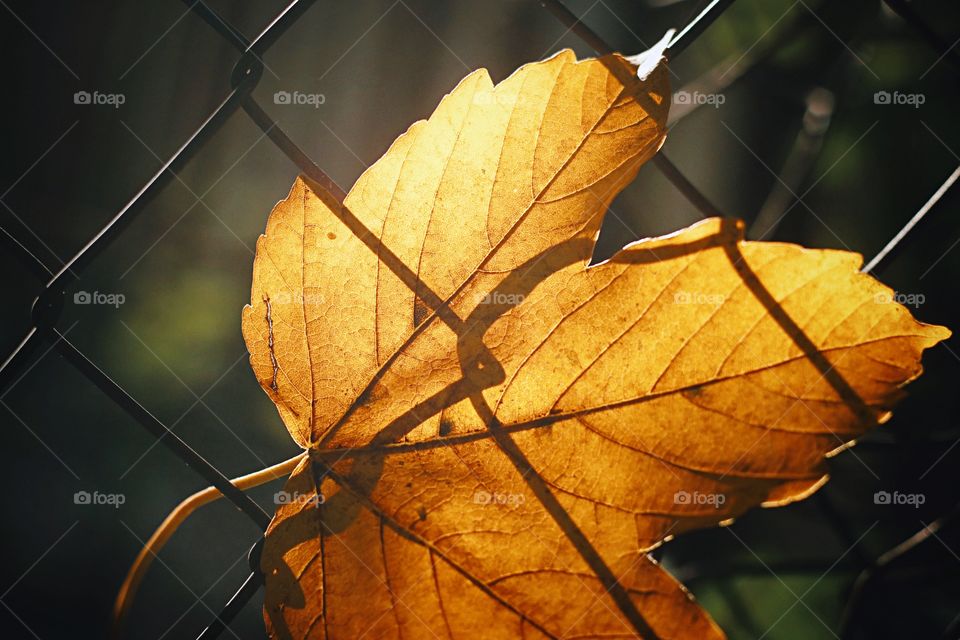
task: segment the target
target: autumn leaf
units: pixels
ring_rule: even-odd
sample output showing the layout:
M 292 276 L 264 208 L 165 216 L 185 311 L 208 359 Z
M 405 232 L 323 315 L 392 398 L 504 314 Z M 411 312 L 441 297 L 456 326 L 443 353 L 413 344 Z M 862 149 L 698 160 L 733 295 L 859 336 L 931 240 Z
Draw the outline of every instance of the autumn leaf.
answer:
M 495 87 L 484 69 L 468 75 L 425 121 L 414 123 L 358 181 L 343 202 L 302 177 L 272 212 L 256 250 L 251 304 L 243 310 L 243 330 L 253 369 L 295 441 L 309 453 L 292 473 L 266 537 L 261 563 L 266 582 L 265 618 L 270 635 L 285 638 L 720 638 L 724 635 L 681 586 L 646 554 L 672 535 L 728 521 L 752 507 L 781 505 L 808 496 L 826 481 L 825 458 L 885 419 L 907 383 L 921 373 L 920 354 L 950 332 L 916 322 L 873 277 L 859 273 L 860 255 L 777 243 L 745 242 L 739 221 L 711 218 L 672 235 L 630 244 L 604 263 L 588 266 L 603 214 L 610 202 L 663 143 L 670 94 L 665 61 L 638 80 L 634 62 L 616 55 L 581 61 L 567 50 L 543 62 L 524 66 Z

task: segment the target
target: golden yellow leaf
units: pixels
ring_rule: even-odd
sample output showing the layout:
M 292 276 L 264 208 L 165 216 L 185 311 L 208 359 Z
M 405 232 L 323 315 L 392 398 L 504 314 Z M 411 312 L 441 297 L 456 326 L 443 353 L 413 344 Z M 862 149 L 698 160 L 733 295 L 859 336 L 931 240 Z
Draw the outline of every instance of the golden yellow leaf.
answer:
M 466 77 L 426 121 L 416 123 L 360 178 L 343 203 L 301 178 L 273 211 L 257 247 L 251 303 L 244 311 L 243 328 L 254 371 L 296 442 L 308 452 L 286 485 L 263 550 L 268 631 L 281 638 L 721 638 L 722 633 L 682 587 L 645 554 L 671 535 L 726 521 L 754 506 L 783 504 L 806 496 L 826 481 L 824 458 L 888 416 L 905 383 L 919 375 L 921 351 L 949 335 L 947 329 L 920 324 L 873 278 L 859 273 L 858 254 L 743 241 L 740 222 L 711 218 L 675 234 L 631 244 L 604 263 L 587 267 L 602 216 L 609 203 L 663 143 L 670 91 L 664 62 L 639 82 L 630 62 L 618 56 L 579 61 L 567 50 L 544 62 L 525 66 L 495 87 L 482 69 Z

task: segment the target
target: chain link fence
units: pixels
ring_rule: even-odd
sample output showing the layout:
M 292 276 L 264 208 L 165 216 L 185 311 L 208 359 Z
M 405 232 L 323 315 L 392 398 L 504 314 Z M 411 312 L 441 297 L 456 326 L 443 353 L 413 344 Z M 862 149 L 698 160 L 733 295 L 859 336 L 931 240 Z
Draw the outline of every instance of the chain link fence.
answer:
M 9 386 L 39 354 L 54 350 L 211 486 L 215 487 L 262 531 L 272 517 L 244 492 L 236 488 L 222 472 L 102 370 L 73 341 L 61 324 L 61 314 L 70 288 L 106 247 L 120 238 L 133 221 L 234 112 L 242 112 L 300 171 L 342 199 L 344 193 L 251 95 L 264 73 L 263 57 L 314 4 L 312 0 L 295 0 L 283 8 L 251 39 L 204 2 L 186 0 L 187 7 L 236 51 L 236 61 L 229 79 L 229 87 L 217 105 L 124 206 L 70 259 L 54 272 L 11 232 L 0 228 L 3 248 L 43 283 L 31 312 L 31 327 L 0 368 L 0 390 Z M 804 123 L 778 184 L 755 221 L 751 233 L 759 238 L 771 232 L 792 207 L 802 203 L 802 195 L 797 196 L 821 141 L 824 121 L 830 118 L 832 104 L 828 96 L 813 94 L 808 100 Z M 671 127 L 741 77 L 768 52 L 768 47 L 745 51 L 722 78 L 710 73 L 675 92 Z M 260 541 L 250 551 L 250 574 L 197 638 L 218 637 L 261 586 L 257 558 Z M 915 236 L 910 234 L 960 176 L 957 168 L 912 218 L 867 265 L 866 271 L 876 271 L 890 262 L 902 245 Z M 733 4 L 733 0 L 712 0 L 678 30 L 667 51 L 674 60 Z M 653 160 L 658 171 L 704 216 L 721 215 L 720 209 L 661 152 Z M 613 50 L 611 46 L 558 0 L 545 0 L 538 3 L 600 55 Z M 888 0 L 888 6 L 917 28 L 918 34 L 940 57 L 955 62 L 956 50 L 925 23 L 915 8 L 900 0 Z M 89 94 L 78 96 L 77 100 L 110 100 Z M 293 98 L 279 94 L 279 103 Z

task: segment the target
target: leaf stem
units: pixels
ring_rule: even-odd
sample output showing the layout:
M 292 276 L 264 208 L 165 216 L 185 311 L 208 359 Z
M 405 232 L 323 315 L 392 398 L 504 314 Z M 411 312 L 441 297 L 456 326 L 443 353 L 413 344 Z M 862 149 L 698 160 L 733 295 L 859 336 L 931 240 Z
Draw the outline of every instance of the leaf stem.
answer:
M 165 518 L 150 537 L 133 562 L 115 600 L 113 612 L 113 637 L 120 638 L 123 623 L 132 606 L 137 590 L 153 560 L 178 528 L 194 511 L 223 497 L 222 493 L 216 487 L 210 486 L 191 495 L 178 504 Z M 288 475 L 306 454 L 302 452 L 289 459 L 259 470 L 230 480 L 231 484 L 241 490 L 250 489 Z

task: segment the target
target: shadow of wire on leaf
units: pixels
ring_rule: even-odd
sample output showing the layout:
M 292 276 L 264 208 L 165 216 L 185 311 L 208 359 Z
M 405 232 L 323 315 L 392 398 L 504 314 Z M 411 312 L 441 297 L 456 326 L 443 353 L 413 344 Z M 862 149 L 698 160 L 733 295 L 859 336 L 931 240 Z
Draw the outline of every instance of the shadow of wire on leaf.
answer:
M 484 334 L 499 317 L 512 308 L 512 304 L 479 304 L 467 319 L 456 324 L 462 328 L 457 341 L 462 378 L 413 408 L 382 429 L 368 446 L 350 452 L 311 449 L 308 464 L 312 465 L 312 474 L 301 473 L 303 465 L 293 473 L 285 489 L 289 493 L 324 495 L 322 501 L 300 505 L 298 515 L 282 520 L 276 529 L 268 532 L 284 544 L 265 546 L 260 567 L 271 584 L 265 607 L 281 637 L 291 637 L 282 616 L 272 615 L 281 601 L 288 607 L 307 604 L 307 598 L 283 558 L 289 550 L 312 538 L 334 536 L 347 530 L 364 507 L 373 511 L 400 534 L 419 544 L 429 544 L 384 516 L 369 497 L 382 472 L 384 458 L 392 453 L 386 445 L 396 443 L 427 419 L 461 400 L 468 399 L 487 424 L 490 432 L 414 445 L 405 450 L 442 447 L 492 437 L 517 467 L 543 506 L 571 540 L 597 574 L 635 628 L 653 638 L 653 632 L 601 556 L 544 484 L 505 428 L 499 425 L 481 392 L 504 381 L 504 370 L 483 343 Z M 538 254 L 519 267 L 489 294 L 490 299 L 522 300 L 544 279 L 563 268 L 588 259 L 594 243 L 587 240 L 572 240 Z M 613 256 L 612 262 L 650 263 L 693 254 L 715 243 L 712 237 L 664 250 Z M 737 222 L 724 221 L 720 237 L 735 237 Z M 341 489 L 330 495 L 322 490 L 325 478 L 332 478 Z M 349 468 L 341 473 L 334 470 L 327 458 L 350 462 Z M 551 420 L 545 420 L 526 428 L 549 427 Z M 344 218 L 351 213 L 342 209 Z
M 461 378 L 386 425 L 367 445 L 353 449 L 310 450 L 310 474 L 299 471 L 292 476 L 287 490 L 325 495 L 323 503 L 303 506 L 297 515 L 281 520 L 271 537 L 283 544 L 266 546 L 261 568 L 271 583 L 265 608 L 275 628 L 284 638 L 286 624 L 278 607 L 308 606 L 309 597 L 283 559 L 287 552 L 310 539 L 319 541 L 322 556 L 324 541 L 344 532 L 366 510 L 403 537 L 436 552 L 423 538 L 386 515 L 371 498 L 388 455 L 446 447 L 492 438 L 519 472 L 539 502 L 592 569 L 637 633 L 647 637 L 657 637 L 611 569 L 510 436 L 515 431 L 546 428 L 563 416 L 543 418 L 524 425 L 500 425 L 482 392 L 504 381 L 504 371 L 483 343 L 483 336 L 495 321 L 512 308 L 512 304 L 480 304 L 460 326 L 457 341 Z M 862 424 L 874 424 L 877 416 L 769 292 L 745 260 L 737 244 L 742 238 L 741 223 L 722 219 L 717 233 L 696 241 L 651 251 L 621 251 L 609 263 L 652 264 L 687 256 L 712 247 L 721 247 L 745 286 L 820 373 Z M 542 252 L 515 271 L 487 295 L 494 300 L 522 300 L 553 273 L 584 259 L 593 244 L 577 239 Z M 425 442 L 399 442 L 422 422 L 463 399 L 469 399 L 475 411 L 486 423 L 488 432 L 444 436 Z M 735 508 L 737 514 L 761 502 L 764 491 L 756 491 L 750 504 Z
M 492 458 L 495 451 L 505 458 L 497 471 L 507 474 L 510 466 L 535 500 L 518 501 L 511 507 L 522 508 L 532 522 L 542 522 L 545 515 L 593 574 L 572 574 L 590 592 L 585 580 L 598 582 L 592 595 L 610 596 L 622 618 L 608 611 L 639 636 L 656 637 L 664 620 L 648 621 L 633 598 L 639 594 L 673 597 L 687 592 L 654 565 L 643 564 L 637 577 L 647 582 L 627 583 L 612 562 L 623 566 L 623 558 L 612 558 L 597 547 L 606 543 L 584 531 L 583 517 L 569 512 L 555 492 L 560 489 L 530 460 L 531 450 L 524 451 L 514 437 L 521 432 L 558 435 L 551 427 L 561 420 L 572 418 L 589 430 L 588 414 L 610 406 L 564 412 L 557 408 L 559 397 L 546 415 L 502 425 L 497 411 L 512 380 L 494 353 L 501 344 L 487 344 L 484 339 L 503 340 L 510 327 L 499 327 L 503 334 L 487 336 L 498 320 L 508 317 L 516 302 L 521 309 L 532 294 L 561 272 L 576 278 L 580 273 L 609 273 L 611 265 L 661 265 L 714 248 L 725 257 L 731 271 L 763 310 L 749 310 L 757 322 L 769 316 L 854 416 L 853 426 L 838 433 L 823 423 L 828 432 L 842 444 L 858 432 L 879 422 L 894 398 L 885 388 L 872 408 L 785 310 L 742 255 L 742 223 L 713 218 L 685 231 L 698 239 L 687 243 L 674 236 L 629 245 L 609 261 L 588 267 L 594 238 L 582 237 L 560 242 L 529 255 L 519 265 L 512 263 L 506 275 L 491 289 L 476 285 L 489 304 L 479 303 L 461 320 L 457 296 L 470 292 L 462 288 L 447 302 L 426 286 L 424 280 L 340 202 L 320 187 L 305 181 L 316 197 L 415 295 L 412 332 L 404 338 L 403 349 L 441 322 L 456 336 L 456 373 L 447 370 L 428 392 L 420 379 L 411 405 L 404 405 L 399 416 L 374 416 L 387 424 L 369 424 L 376 431 L 361 443 L 354 432 L 345 441 L 336 440 L 347 416 L 364 407 L 375 406 L 390 389 L 376 386 L 390 373 L 389 366 L 380 367 L 355 402 L 309 449 L 309 455 L 294 472 L 286 488 L 289 493 L 323 496 L 323 499 L 280 506 L 268 532 L 261 564 L 267 582 L 265 613 L 269 626 L 282 637 L 293 637 L 285 612 L 302 608 L 309 619 L 298 619 L 296 633 L 307 636 L 317 623 L 326 626 L 330 618 L 327 606 L 328 593 L 345 598 L 342 592 L 330 592 L 326 583 L 328 545 L 343 546 L 352 556 L 340 553 L 338 570 L 357 569 L 351 574 L 350 595 L 371 605 L 386 587 L 392 605 L 376 617 L 372 608 L 367 632 L 392 610 L 400 628 L 404 607 L 420 622 L 430 627 L 401 601 L 406 592 L 398 593 L 391 583 L 387 548 L 404 540 L 422 548 L 430 567 L 421 567 L 421 573 L 431 570 L 443 624 L 453 633 L 441 600 L 441 584 L 469 584 L 497 606 L 517 617 L 521 627 L 528 624 L 548 636 L 557 636 L 491 587 L 505 575 L 486 582 L 463 565 L 462 560 L 481 560 L 467 551 L 459 553 L 461 563 L 415 527 L 431 527 L 436 510 L 427 510 L 425 498 L 409 525 L 394 516 L 429 490 L 444 494 L 438 504 L 448 503 L 460 497 L 467 504 L 466 490 L 457 495 L 457 484 L 469 476 L 451 477 L 457 464 L 467 468 L 468 473 L 483 484 L 484 474 L 492 485 L 504 481 L 498 473 L 473 466 L 458 453 L 458 447 L 476 445 L 464 454 L 470 457 L 485 449 Z M 825 477 L 821 455 L 811 455 L 825 446 L 808 444 L 799 459 L 790 463 L 803 471 L 792 474 L 733 477 L 725 482 L 734 486 L 733 499 L 702 513 L 687 513 L 679 532 L 722 522 L 760 504 L 779 504 L 801 498 L 820 487 Z M 651 525 L 648 540 L 637 530 L 640 547 L 628 555 L 636 556 L 633 564 L 650 562 L 644 552 L 667 537 L 679 521 Z M 420 426 L 451 408 L 462 420 L 439 421 L 437 436 L 404 441 Z M 722 634 L 700 609 L 686 609 L 689 628 L 719 638 Z M 421 485 L 415 488 L 412 480 L 398 487 L 399 475 L 384 476 L 387 463 L 420 471 L 414 477 Z M 922 339 L 911 342 L 914 352 L 943 338 L 946 331 L 931 327 L 925 334 L 909 334 Z M 703 409 L 695 400 L 702 388 L 724 380 L 716 376 L 683 390 L 684 399 Z M 842 252 L 813 252 L 805 256 L 831 254 L 835 266 L 850 267 L 850 255 Z M 450 464 L 417 467 L 428 455 L 447 455 Z M 638 404 L 677 392 L 652 390 L 632 399 Z M 495 407 L 484 392 L 502 383 L 508 383 Z M 383 506 L 383 496 L 411 495 L 399 506 Z M 383 578 L 362 559 L 371 555 L 383 564 Z M 736 468 L 722 474 L 714 470 L 697 471 L 720 482 Z M 752 425 L 765 433 L 776 425 Z M 869 276 L 856 276 L 863 290 Z M 539 447 L 550 449 L 551 441 L 539 440 Z M 276 393 L 276 364 L 274 368 L 274 384 L 268 386 Z M 652 451 L 641 451 L 665 464 Z M 495 546 L 483 549 L 489 553 L 499 552 Z M 464 419 L 466 405 L 474 412 Z M 604 206 L 593 217 L 603 217 Z M 849 348 L 860 346 L 860 337 Z M 418 311 L 418 303 L 430 311 Z M 675 513 L 660 514 L 661 520 Z M 559 291 L 553 281 L 553 296 Z

